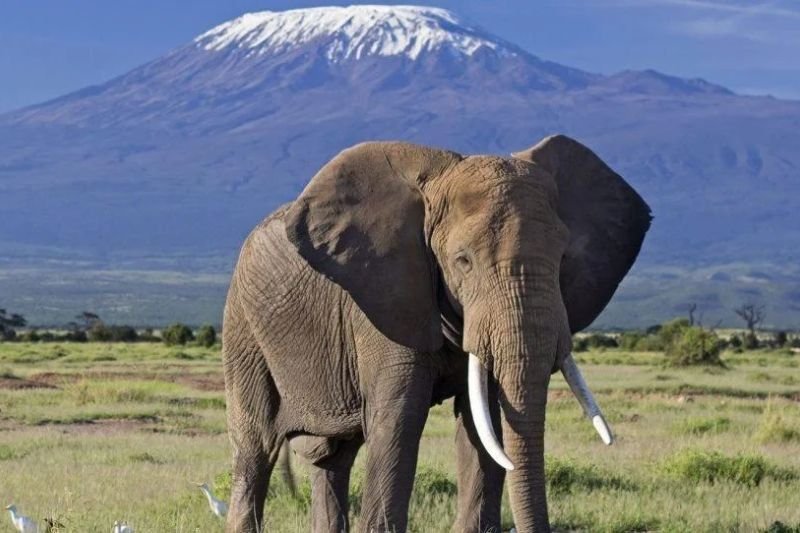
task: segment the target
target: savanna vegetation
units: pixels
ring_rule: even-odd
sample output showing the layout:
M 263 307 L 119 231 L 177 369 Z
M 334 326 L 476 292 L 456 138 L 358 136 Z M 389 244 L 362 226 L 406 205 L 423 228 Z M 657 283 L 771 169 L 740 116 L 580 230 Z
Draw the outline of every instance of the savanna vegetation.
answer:
M 743 351 L 724 344 L 718 354 L 721 364 L 675 365 L 663 353 L 627 347 L 628 336 L 607 336 L 623 346 L 589 347 L 576 355 L 618 438 L 612 448 L 602 445 L 558 374 L 552 380 L 547 423 L 547 470 L 552 522 L 559 531 L 797 531 L 800 526 L 800 356 L 785 348 Z M 17 504 L 22 513 L 39 518 L 56 518 L 70 531 L 106 532 L 115 520 L 126 520 L 140 531 L 222 531 L 222 526 L 193 482 L 209 481 L 219 497 L 228 498 L 230 449 L 225 432 L 224 396 L 218 345 L 201 346 L 199 330 L 190 344 L 0 342 L 0 502 Z M 432 410 L 425 430 L 411 511 L 411 531 L 448 532 L 454 517 L 455 499 L 452 404 L 448 402 Z M 294 460 L 298 489 L 294 494 L 274 475 L 267 510 L 270 531 L 308 531 L 309 484 L 301 460 Z M 351 486 L 352 512 L 357 513 L 364 467 L 360 456 Z M 504 506 L 504 525 L 512 527 L 510 509 Z M 0 524 L 0 531 L 12 531 L 7 516 Z M 644 331 L 640 339 L 660 333 Z

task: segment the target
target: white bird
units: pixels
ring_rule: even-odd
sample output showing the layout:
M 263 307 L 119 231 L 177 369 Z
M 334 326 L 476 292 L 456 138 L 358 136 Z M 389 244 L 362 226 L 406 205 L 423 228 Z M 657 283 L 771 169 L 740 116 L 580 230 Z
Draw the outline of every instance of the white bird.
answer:
M 119 521 L 115 521 L 112 529 L 112 533 L 134 533 L 134 528 L 128 524 L 124 521 L 120 523 Z
M 13 525 L 16 530 L 21 533 L 38 533 L 39 529 L 37 523 L 29 517 L 18 514 L 16 506 L 12 504 L 7 506 L 6 508 L 10 513 Z
M 197 485 L 204 493 L 208 500 L 208 502 L 212 512 L 218 517 L 223 518 L 227 515 L 228 507 L 226 503 L 222 501 L 215 498 L 207 483 L 198 484 Z

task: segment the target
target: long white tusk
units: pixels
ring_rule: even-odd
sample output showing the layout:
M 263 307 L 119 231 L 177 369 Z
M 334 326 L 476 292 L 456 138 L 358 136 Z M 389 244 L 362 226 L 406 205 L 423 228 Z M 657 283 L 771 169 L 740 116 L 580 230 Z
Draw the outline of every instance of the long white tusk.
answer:
M 488 453 L 498 464 L 507 470 L 513 470 L 514 466 L 499 443 L 493 428 L 488 404 L 487 371 L 475 354 L 469 353 L 468 372 L 468 388 L 470 409 L 475 427 L 481 442 Z
M 564 378 L 581 405 L 585 413 L 591 420 L 602 441 L 607 445 L 613 444 L 613 436 L 609 426 L 604 418 L 600 409 L 587 385 L 574 360 L 572 353 L 565 357 L 561 366 L 561 370 Z

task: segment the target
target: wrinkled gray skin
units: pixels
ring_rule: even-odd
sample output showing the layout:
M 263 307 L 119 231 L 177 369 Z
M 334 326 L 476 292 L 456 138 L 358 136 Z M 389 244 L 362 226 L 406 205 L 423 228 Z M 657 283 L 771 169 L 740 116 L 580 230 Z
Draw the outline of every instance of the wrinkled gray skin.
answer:
M 583 145 L 558 135 L 510 158 L 470 156 L 403 143 L 365 143 L 344 151 L 320 170 L 297 200 L 277 210 L 253 230 L 245 242 L 230 287 L 224 318 L 224 360 L 229 430 L 234 449 L 233 490 L 226 530 L 240 532 L 259 529 L 270 475 L 284 440 L 312 463 L 312 530 L 329 532 L 347 530 L 347 492 L 351 465 L 360 446 L 367 446 L 366 471 L 359 528 L 363 531 L 405 531 L 420 438 L 430 406 L 455 395 L 458 511 L 454 532 L 499 531 L 501 489 L 507 476 L 515 525 L 520 533 L 549 530 L 543 462 L 545 407 L 550 376 L 571 348 L 571 333 L 588 325 L 604 307 L 636 257 L 650 220 L 648 207 L 632 189 Z M 491 373 L 490 400 L 496 429 L 515 468 L 507 474 L 486 454 L 473 428 L 466 391 L 466 351 L 476 354 Z

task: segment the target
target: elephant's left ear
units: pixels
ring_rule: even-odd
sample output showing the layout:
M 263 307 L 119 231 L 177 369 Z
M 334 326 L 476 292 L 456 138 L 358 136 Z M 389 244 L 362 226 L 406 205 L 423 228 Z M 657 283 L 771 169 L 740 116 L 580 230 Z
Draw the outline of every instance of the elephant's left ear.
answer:
M 635 261 L 652 218 L 650 208 L 634 189 L 595 154 L 581 143 L 561 134 L 546 138 L 530 149 L 512 154 L 516 158 L 539 165 L 554 177 L 559 192 L 558 215 L 570 230 L 570 240 L 561 263 L 560 280 L 562 295 L 567 311 L 572 332 L 580 331 L 593 322 L 610 300 L 621 281 Z

